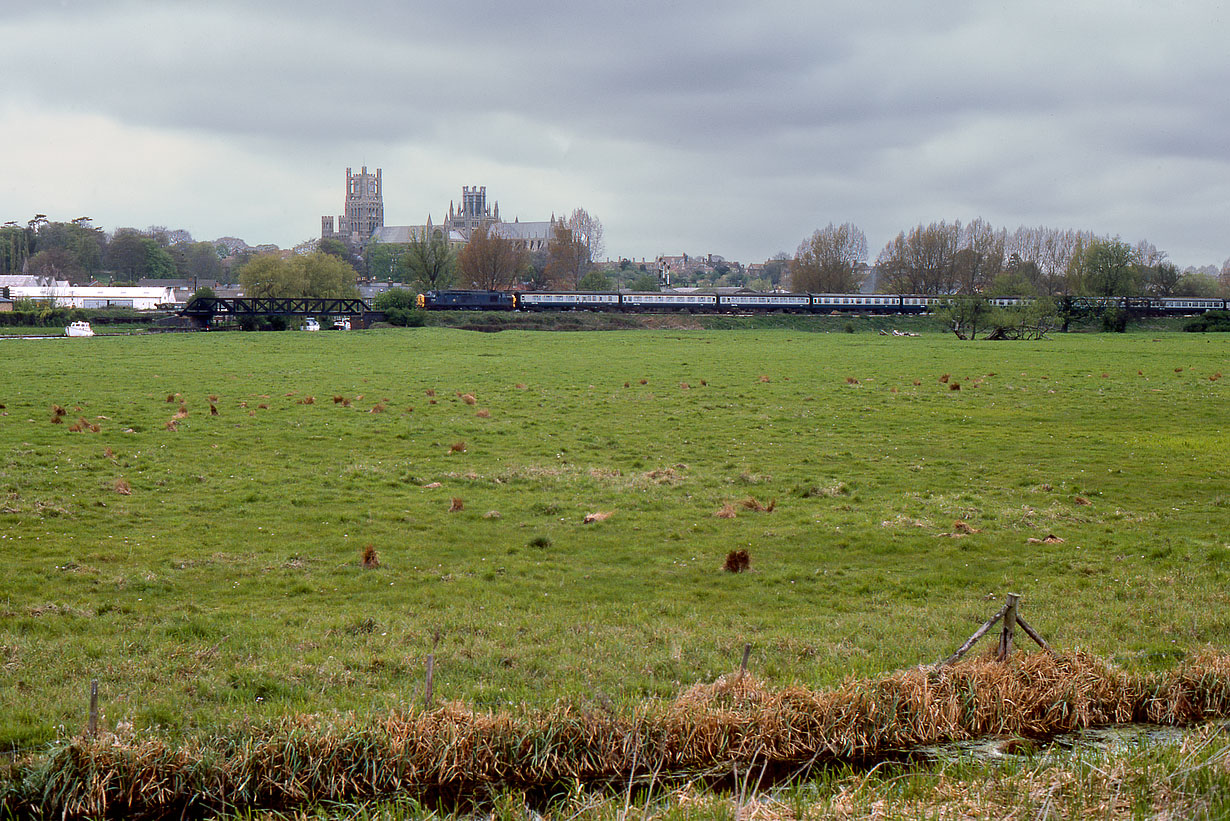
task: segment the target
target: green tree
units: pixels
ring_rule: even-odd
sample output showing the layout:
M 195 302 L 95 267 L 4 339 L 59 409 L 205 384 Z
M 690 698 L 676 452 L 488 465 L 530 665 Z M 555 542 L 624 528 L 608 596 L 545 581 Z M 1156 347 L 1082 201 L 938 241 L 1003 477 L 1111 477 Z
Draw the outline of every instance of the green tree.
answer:
M 577 290 L 584 291 L 605 292 L 611 290 L 611 282 L 605 271 L 598 269 L 592 269 L 582 276 L 577 285 Z
M 1208 298 L 1217 297 L 1219 293 L 1219 284 L 1217 279 L 1211 275 L 1197 272 L 1189 272 L 1181 275 L 1178 279 L 1172 294 L 1178 296 L 1203 297 Z
M 1138 272 L 1139 279 L 1143 282 L 1146 292 L 1154 296 L 1167 297 L 1175 294 L 1181 278 L 1179 270 L 1173 263 L 1162 262 L 1152 266 L 1141 266 Z
M 632 291 L 641 292 L 656 292 L 660 291 L 660 284 L 657 276 L 647 272 L 640 272 L 632 282 L 630 287 Z
M 171 247 L 170 252 L 176 263 L 177 273 L 180 278 L 195 280 L 217 280 L 222 276 L 223 268 L 215 246 L 207 242 L 195 242 L 193 243 L 179 243 Z
M 263 254 L 252 259 L 241 269 L 239 281 L 245 295 L 249 297 L 261 298 L 282 297 L 300 297 L 307 296 L 307 283 L 302 269 L 296 266 L 292 266 L 275 254 Z
M 993 306 L 984 297 L 977 295 L 962 295 L 953 297 L 945 301 L 936 313 L 939 318 L 948 324 L 953 331 L 960 339 L 973 341 L 976 337 L 979 329 L 985 330 L 993 313 Z
M 867 243 L 863 232 L 851 222 L 836 226 L 831 223 L 826 227 L 817 230 L 800 244 L 790 268 L 792 289 L 800 292 L 849 293 L 857 290 L 858 284 L 855 274 L 857 265 L 867 258 Z
M 76 261 L 68 251 L 60 247 L 56 247 L 39 251 L 29 258 L 27 265 L 28 272 L 32 275 L 53 280 L 64 280 L 74 284 L 80 284 L 86 280 L 85 272 L 79 267 Z
M 356 271 L 349 263 L 332 255 L 319 253 L 293 257 L 289 262 L 290 266 L 301 268 L 306 285 L 305 296 L 320 298 L 343 298 L 352 297 L 357 294 L 356 281 Z
M 420 326 L 424 324 L 422 312 L 417 309 L 417 295 L 413 290 L 402 288 L 393 288 L 376 295 L 373 305 L 375 309 L 384 313 L 387 321 L 392 325 L 405 326 Z
M 1084 293 L 1095 296 L 1126 296 L 1136 293 L 1136 253 L 1129 245 L 1117 239 L 1097 239 L 1088 245 L 1080 257 L 1079 274 L 1081 286 Z
M 405 273 L 407 282 L 422 291 L 443 290 L 452 286 L 455 282 L 457 270 L 457 255 L 443 235 L 427 236 L 425 231 L 420 235 L 415 235 L 407 246 L 405 253 L 400 260 L 401 270 Z
M 274 253 L 258 256 L 245 265 L 240 273 L 240 283 L 247 297 L 281 297 L 346 298 L 356 294 L 356 275 L 352 266 L 334 256 L 320 252 L 284 260 Z

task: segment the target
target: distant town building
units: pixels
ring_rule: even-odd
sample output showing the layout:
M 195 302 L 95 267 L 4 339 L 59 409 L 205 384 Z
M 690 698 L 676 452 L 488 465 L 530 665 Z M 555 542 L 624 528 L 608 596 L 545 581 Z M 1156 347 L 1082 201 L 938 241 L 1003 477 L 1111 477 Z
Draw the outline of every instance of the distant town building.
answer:
M 347 186 L 343 214 L 337 217 L 336 228 L 333 216 L 322 216 L 321 238 L 347 240 L 355 245 L 362 246 L 384 225 L 384 210 L 382 194 L 382 169 L 376 169 L 375 175 L 369 174 L 365 165 L 358 174 L 353 173 L 351 168 L 346 168 Z

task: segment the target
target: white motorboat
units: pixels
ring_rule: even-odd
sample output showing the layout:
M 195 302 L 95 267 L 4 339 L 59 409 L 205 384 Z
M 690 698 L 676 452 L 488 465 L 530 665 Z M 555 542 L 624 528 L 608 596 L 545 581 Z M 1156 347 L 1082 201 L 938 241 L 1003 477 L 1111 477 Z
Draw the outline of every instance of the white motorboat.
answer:
M 319 331 L 321 328 L 319 322 L 313 317 L 307 317 L 299 330 L 306 331 Z
M 65 333 L 67 337 L 91 337 L 96 335 L 88 321 L 75 321 L 65 328 Z

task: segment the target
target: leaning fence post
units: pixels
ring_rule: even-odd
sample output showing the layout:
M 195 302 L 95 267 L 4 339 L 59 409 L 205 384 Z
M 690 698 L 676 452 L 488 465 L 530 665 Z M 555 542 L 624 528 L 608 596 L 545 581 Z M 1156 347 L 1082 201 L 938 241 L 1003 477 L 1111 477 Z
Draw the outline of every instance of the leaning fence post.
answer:
M 430 710 L 432 701 L 433 689 L 434 659 L 434 654 L 428 654 L 426 661 L 426 670 L 425 693 L 424 697 L 425 701 L 425 708 Z
M 98 716 L 98 682 L 96 678 L 91 681 L 90 694 L 90 705 L 87 732 L 88 737 L 93 738 L 97 736 Z
M 1003 620 L 1003 627 L 1000 637 L 998 657 L 1001 661 L 1008 658 L 1012 652 L 1015 626 L 1017 622 L 1017 611 L 1019 595 L 1014 593 L 1007 593 L 1007 608 Z
M 746 673 L 752 647 L 751 643 L 745 643 L 739 672 L 737 680 L 740 683 Z

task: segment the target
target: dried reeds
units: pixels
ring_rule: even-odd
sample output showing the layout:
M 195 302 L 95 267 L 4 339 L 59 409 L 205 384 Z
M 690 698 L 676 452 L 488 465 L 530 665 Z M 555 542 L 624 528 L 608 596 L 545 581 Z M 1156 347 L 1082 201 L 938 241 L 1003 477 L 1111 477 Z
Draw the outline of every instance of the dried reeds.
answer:
M 332 400 L 334 404 L 340 404 L 344 402 L 345 398 L 340 395 L 333 395 Z
M 763 504 L 753 497 L 749 497 L 740 502 L 741 506 L 748 510 L 756 512 L 772 512 L 776 506 L 776 499 L 772 499 L 768 504 Z
M 733 503 L 726 502 L 719 510 L 715 512 L 714 516 L 718 518 L 727 519 L 732 519 L 736 517 L 737 513 Z
M 364 548 L 362 552 L 362 567 L 369 569 L 380 568 L 380 562 L 379 555 L 373 545 L 369 543 Z
M 449 452 L 450 454 L 457 453 L 465 453 L 467 449 L 467 443 L 463 440 L 453 443 L 450 447 Z
M 291 808 L 409 793 L 417 798 L 549 787 L 564 784 L 625 782 L 655 772 L 663 777 L 726 773 L 753 760 L 771 768 L 867 759 L 893 751 L 996 734 L 1033 738 L 1100 725 L 1133 721 L 1182 726 L 1230 714 L 1230 655 L 1209 652 L 1166 674 L 1125 673 L 1081 652 L 1067 656 L 1016 653 L 1003 663 L 985 656 L 938 669 L 920 667 L 869 680 L 852 680 L 833 690 L 771 689 L 749 674 L 736 674 L 686 690 L 670 703 L 648 702 L 629 711 L 587 710 L 568 704 L 523 714 L 474 710 L 457 703 L 415 712 L 395 712 L 376 721 L 347 717 L 296 716 L 193 739 L 180 747 L 156 736 L 79 738 L 55 749 L 44 761 L 27 765 L 0 799 L 0 811 L 38 817 L 162 817 L 180 813 L 186 806 L 202 813 Z
M 744 572 L 750 569 L 750 557 L 749 552 L 745 549 L 728 552 L 722 569 L 727 572 L 736 573 Z
M 132 491 L 128 482 L 122 478 L 117 478 L 113 484 L 113 488 L 114 492 L 120 495 L 131 495 Z
M 961 391 L 961 383 L 953 381 L 949 383 L 948 387 L 950 391 Z
M 939 377 L 939 383 L 948 383 L 950 378 L 950 374 L 946 373 Z
M 468 405 L 472 405 L 476 404 L 477 400 L 474 395 L 469 393 L 465 393 L 460 396 L 461 400 Z
M 480 409 L 475 413 L 476 417 L 481 418 L 490 418 L 490 411 L 486 409 Z
M 67 412 L 65 408 L 57 404 L 53 403 L 51 407 L 51 411 L 54 418 L 57 418 L 65 416 Z
M 462 499 L 458 497 L 452 497 L 448 512 L 453 513 L 462 511 L 464 508 L 464 503 Z

